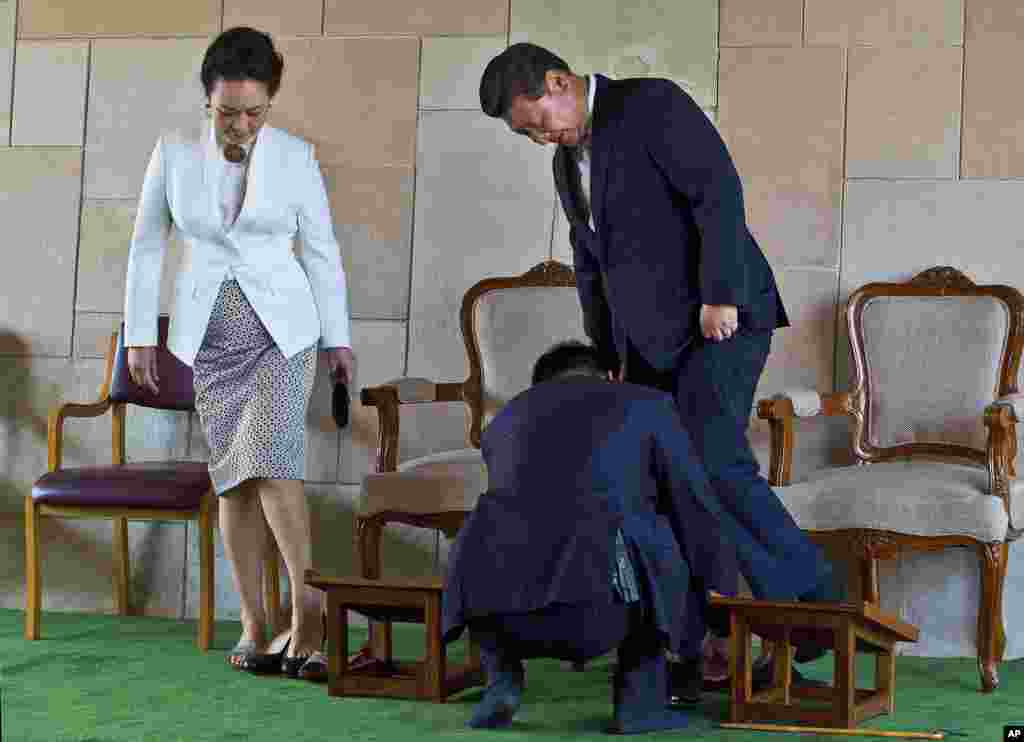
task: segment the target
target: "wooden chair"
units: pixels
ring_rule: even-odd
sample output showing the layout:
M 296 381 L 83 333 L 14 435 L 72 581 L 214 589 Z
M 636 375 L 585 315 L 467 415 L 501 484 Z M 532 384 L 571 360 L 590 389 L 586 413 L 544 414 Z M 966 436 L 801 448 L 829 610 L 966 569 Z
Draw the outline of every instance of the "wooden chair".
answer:
M 158 321 L 160 394 L 155 396 L 133 384 L 129 376 L 122 332 L 112 333 L 106 359 L 105 376 L 96 401 L 87 403 L 72 402 L 54 405 L 48 416 L 48 472 L 35 483 L 31 495 L 25 498 L 26 582 L 25 639 L 34 640 L 40 637 L 41 588 L 39 534 L 40 521 L 44 518 L 113 519 L 114 573 L 113 580 L 115 609 L 120 616 L 129 614 L 129 578 L 128 521 L 196 521 L 198 525 L 200 568 L 200 598 L 197 645 L 204 652 L 212 642 L 214 612 L 213 533 L 216 511 L 206 463 L 189 461 L 125 462 L 125 421 L 127 404 L 167 410 L 194 411 L 193 372 L 166 349 L 169 318 L 162 315 Z M 64 423 L 67 418 L 95 418 L 111 412 L 112 464 L 77 468 L 62 468 Z M 275 553 L 265 564 L 267 605 L 279 606 L 277 587 L 278 566 Z M 276 611 L 269 611 L 273 624 L 279 621 Z
M 481 432 L 503 404 L 529 386 L 533 362 L 555 342 L 585 338 L 572 268 L 555 261 L 544 261 L 518 277 L 484 279 L 469 289 L 461 302 L 461 328 L 469 365 L 469 376 L 464 382 L 438 383 L 419 378 L 403 378 L 361 391 L 362 404 L 376 408 L 379 416 L 379 440 L 376 471 L 364 479 L 356 523 L 356 556 L 363 578 L 375 580 L 381 579 L 381 537 L 384 524 L 395 522 L 440 530 L 451 539 L 486 487 L 486 472 L 479 449 Z M 467 412 L 467 446 L 399 463 L 400 409 L 403 405 L 464 401 Z M 372 622 L 368 658 L 389 662 L 391 657 L 391 634 L 389 622 Z
M 1024 526 L 1024 498 L 1015 479 L 1016 421 L 1024 418 L 1024 405 L 1016 389 L 1024 334 L 1024 295 L 1007 285 L 977 285 L 954 268 L 938 267 L 924 271 L 906 283 L 869 283 L 850 297 L 846 313 L 853 367 L 852 390 L 838 393 L 789 392 L 759 403 L 758 416 L 769 421 L 771 432 L 770 481 L 800 526 L 821 542 L 836 541 L 858 558 L 864 601 L 879 603 L 877 562 L 906 550 L 938 550 L 963 546 L 977 551 L 981 567 L 981 593 L 976 634 L 978 667 L 984 693 L 998 687 L 998 665 L 1005 647 L 1002 602 L 1009 543 Z M 806 483 L 790 484 L 795 419 L 820 415 L 846 415 L 852 419 L 852 449 L 858 465 L 816 472 Z

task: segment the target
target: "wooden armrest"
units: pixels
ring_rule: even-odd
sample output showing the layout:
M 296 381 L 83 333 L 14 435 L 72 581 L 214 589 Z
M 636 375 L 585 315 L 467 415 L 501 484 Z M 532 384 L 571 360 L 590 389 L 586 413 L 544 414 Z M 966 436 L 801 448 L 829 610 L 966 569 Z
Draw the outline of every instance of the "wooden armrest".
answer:
M 771 443 L 769 481 L 774 486 L 787 486 L 791 482 L 792 460 L 795 435 L 793 421 L 798 417 L 817 417 L 822 416 L 853 415 L 853 404 L 852 395 L 846 392 L 824 393 L 813 392 L 817 397 L 817 402 L 812 409 L 804 409 L 798 414 L 793 401 L 794 393 L 784 393 L 770 399 L 759 400 L 757 408 L 758 418 L 769 421 Z
M 853 408 L 852 395 L 847 392 L 834 392 L 832 393 L 817 393 L 820 399 L 820 410 L 812 414 L 798 414 L 794 406 L 792 398 L 785 393 L 776 396 L 770 399 L 759 400 L 757 408 L 758 417 L 769 421 L 791 419 L 797 417 L 811 417 L 824 416 L 853 415 Z
M 414 377 L 403 377 L 378 386 L 364 388 L 359 395 L 363 406 L 375 407 L 378 413 L 379 427 L 378 450 L 376 472 L 397 471 L 398 449 L 400 429 L 399 407 L 404 404 L 416 404 L 463 401 L 463 382 L 436 383 L 426 379 Z
M 367 406 L 382 407 L 392 404 L 405 404 L 462 401 L 463 382 L 439 383 L 416 377 L 403 377 L 378 386 L 364 388 L 361 392 L 361 403 Z
M 95 418 L 103 415 L 111 408 L 112 404 L 106 397 L 95 402 L 87 403 L 70 402 L 57 404 L 52 407 L 48 415 L 48 471 L 57 471 L 61 467 L 63 452 L 63 430 L 65 418 Z
M 1009 513 L 1009 481 L 1016 477 L 1016 460 L 1018 443 L 1016 432 L 1016 424 L 1024 414 L 1024 405 L 1018 395 L 1011 395 L 998 400 L 987 407 L 983 414 L 984 423 L 989 432 L 986 444 L 987 465 L 989 474 L 989 491 L 993 494 L 1001 497 Z
M 1007 395 L 998 399 L 987 407 L 984 412 L 986 425 L 996 425 L 1005 426 L 1012 423 L 1024 421 L 1024 395 L 1018 394 Z

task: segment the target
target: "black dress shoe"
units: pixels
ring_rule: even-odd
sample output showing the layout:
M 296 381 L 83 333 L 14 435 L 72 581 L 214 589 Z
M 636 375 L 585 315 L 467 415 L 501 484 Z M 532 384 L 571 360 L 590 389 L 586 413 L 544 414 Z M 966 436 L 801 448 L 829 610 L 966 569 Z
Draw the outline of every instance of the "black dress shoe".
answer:
M 700 701 L 704 685 L 701 662 L 701 656 L 669 663 L 670 691 L 670 704 L 674 706 L 679 705 L 695 705 Z

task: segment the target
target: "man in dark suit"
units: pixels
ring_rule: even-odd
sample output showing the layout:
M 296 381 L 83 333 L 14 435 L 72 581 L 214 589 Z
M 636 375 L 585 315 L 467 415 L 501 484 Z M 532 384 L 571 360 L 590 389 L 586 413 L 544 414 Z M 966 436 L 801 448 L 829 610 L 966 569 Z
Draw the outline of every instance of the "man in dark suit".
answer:
M 769 264 L 746 225 L 740 180 L 722 139 L 703 111 L 672 81 L 651 78 L 614 80 L 598 75 L 576 76 L 559 56 L 532 44 L 515 44 L 488 63 L 479 85 L 482 110 L 541 145 L 555 143 L 554 170 L 556 186 L 569 223 L 576 277 L 587 332 L 608 364 L 626 381 L 651 386 L 673 395 L 680 417 L 720 499 L 777 555 L 793 564 L 797 598 L 814 589 L 822 569 L 820 551 L 799 530 L 762 476 L 746 436 L 755 390 L 767 358 L 773 329 L 789 325 Z M 691 683 L 699 673 L 701 638 L 691 637 L 693 643 L 678 647 Z M 733 569 L 730 590 L 736 591 L 739 581 Z M 723 569 L 733 562 L 722 548 Z
M 619 647 L 614 681 L 614 731 L 626 733 L 676 728 L 686 724 L 684 712 L 666 708 L 669 697 L 664 649 L 690 642 L 696 592 L 718 588 L 717 542 L 692 537 L 691 533 L 717 533 L 735 542 L 741 571 L 760 592 L 786 597 L 803 588 L 792 565 L 766 548 L 719 502 L 706 477 L 668 395 L 640 385 L 612 382 L 594 347 L 568 342 L 543 355 L 535 365 L 532 387 L 505 405 L 483 433 L 481 445 L 490 484 L 459 534 L 450 556 L 442 614 L 445 641 L 453 641 L 466 625 L 480 645 L 489 685 L 469 724 L 474 727 L 507 726 L 519 705 L 524 679 L 522 660 L 538 656 L 581 662 Z

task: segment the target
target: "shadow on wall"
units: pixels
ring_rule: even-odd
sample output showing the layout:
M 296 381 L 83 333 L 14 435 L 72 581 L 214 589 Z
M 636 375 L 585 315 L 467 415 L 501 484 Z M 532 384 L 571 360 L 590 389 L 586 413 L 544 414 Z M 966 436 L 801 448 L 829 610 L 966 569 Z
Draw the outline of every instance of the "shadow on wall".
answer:
M 52 382 L 40 383 L 33 373 L 29 347 L 23 338 L 8 330 L 0 329 L 0 515 L 22 513 L 21 498 L 28 493 L 28 485 L 18 473 L 17 463 L 47 449 L 47 416 L 50 406 L 62 399 L 61 386 Z M 65 457 L 80 457 L 84 450 L 74 436 L 68 435 L 64 441 Z M 43 454 L 44 468 L 46 458 Z
M 21 513 L 21 498 L 28 493 L 16 484 L 15 464 L 25 453 L 25 446 L 47 446 L 47 421 L 45 415 L 33 410 L 33 400 L 37 398 L 37 392 L 31 370 L 28 344 L 18 335 L 8 330 L 0 329 L 0 355 L 7 356 L 0 363 L 0 442 L 3 455 L 0 464 L 0 515 L 14 516 Z
M 110 546 L 110 522 L 95 520 L 67 521 L 45 518 L 40 523 L 40 547 L 44 610 L 103 612 L 113 612 L 113 556 Z M 22 515 L 3 516 L 0 526 L 5 535 L 3 557 L 0 561 L 0 607 L 14 609 L 24 608 L 24 562 L 25 550 Z
M 54 381 L 40 379 L 39 370 L 34 368 L 29 344 L 18 334 L 0 327 L 0 535 L 0 606 L 20 609 L 23 605 L 25 547 L 24 542 L 23 498 L 30 493 L 33 480 L 47 470 L 48 410 L 59 401 L 90 401 L 95 398 L 66 400 L 66 390 Z M 102 520 L 68 520 L 44 518 L 40 527 L 40 550 L 43 563 L 43 608 L 49 610 L 112 611 L 112 523 Z M 154 573 L 174 550 L 173 524 L 134 524 L 129 524 L 132 557 L 131 602 L 134 612 L 167 615 L 167 600 Z M 96 462 L 96 452 L 70 428 L 64 437 L 64 461 Z M 178 573 L 183 572 L 184 537 L 182 529 L 180 537 Z M 181 577 L 173 589 L 176 604 L 180 605 Z

